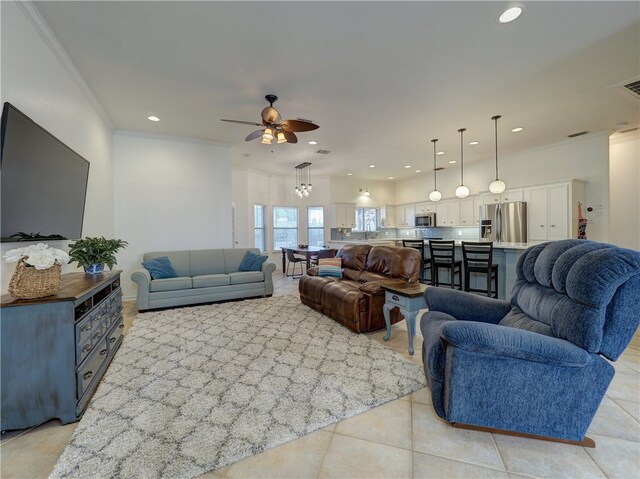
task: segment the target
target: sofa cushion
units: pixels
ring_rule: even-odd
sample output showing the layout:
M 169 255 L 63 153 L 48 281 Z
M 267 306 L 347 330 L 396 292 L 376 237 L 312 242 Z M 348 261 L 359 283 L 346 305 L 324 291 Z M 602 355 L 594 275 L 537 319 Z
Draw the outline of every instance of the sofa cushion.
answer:
M 144 261 L 164 256 L 168 257 L 179 278 L 180 277 L 189 277 L 193 275 L 190 269 L 190 251 L 165 251 L 146 253 L 142 256 Z
M 225 274 L 212 274 L 208 275 L 193 276 L 192 280 L 193 284 L 193 288 L 201 288 L 215 286 L 222 286 L 230 284 L 230 279 L 229 275 Z
M 240 284 L 249 283 L 260 282 L 264 281 L 264 273 L 260 271 L 252 271 L 250 272 L 233 272 L 228 274 L 230 280 L 230 284 Z
M 363 273 L 363 271 L 350 268 L 343 268 L 343 277 L 350 280 L 354 281 L 358 281 L 360 277 Z
M 336 256 L 337 257 L 342 259 L 342 267 L 360 271 L 365 270 L 365 266 L 369 252 L 373 247 L 369 245 L 355 244 L 347 244 L 340 249 Z
M 209 249 L 205 250 L 192 250 L 190 253 L 190 264 L 191 276 L 198 276 L 220 274 L 225 273 L 225 257 L 222 249 Z
M 419 276 L 422 259 L 420 252 L 412 248 L 401 248 L 386 246 L 376 246 L 371 249 L 367 258 L 366 264 L 364 269 L 372 273 L 377 273 L 389 277 L 398 278 L 410 282 L 416 282 Z
M 367 271 L 363 271 L 361 275 L 358 277 L 358 281 L 362 282 L 379 281 L 387 280 L 390 279 L 386 276 L 382 274 Z
M 176 290 L 191 289 L 192 287 L 192 277 L 177 277 L 175 278 L 169 278 L 163 279 L 151 280 L 150 285 L 150 292 L 172 291 Z
M 236 272 L 240 271 L 239 267 L 247 251 L 250 251 L 255 254 L 259 254 L 260 253 L 259 249 L 255 248 L 232 248 L 230 249 L 223 249 L 225 260 L 225 273 L 229 273 Z
M 263 263 L 268 259 L 268 256 L 256 254 L 250 251 L 247 251 L 241 262 L 239 266 L 239 271 L 261 271 Z
M 144 268 L 148 270 L 150 275 L 152 279 L 159 279 L 172 278 L 179 277 L 172 265 L 168 257 L 162 255 L 162 257 L 146 260 L 141 263 Z

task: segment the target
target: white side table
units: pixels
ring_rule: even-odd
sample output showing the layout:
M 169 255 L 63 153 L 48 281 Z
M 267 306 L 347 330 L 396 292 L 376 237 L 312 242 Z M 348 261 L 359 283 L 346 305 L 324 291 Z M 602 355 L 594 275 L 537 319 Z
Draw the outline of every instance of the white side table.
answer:
M 424 296 L 424 292 L 428 286 L 421 283 L 408 283 L 407 285 L 389 286 L 382 286 L 385 291 L 385 303 L 383 306 L 383 312 L 386 325 L 387 333 L 384 337 L 384 341 L 388 341 L 391 335 L 391 330 L 390 313 L 393 308 L 398 307 L 407 324 L 408 342 L 408 350 L 410 355 L 414 355 L 413 339 L 416 333 L 416 317 L 418 312 L 426 307 Z

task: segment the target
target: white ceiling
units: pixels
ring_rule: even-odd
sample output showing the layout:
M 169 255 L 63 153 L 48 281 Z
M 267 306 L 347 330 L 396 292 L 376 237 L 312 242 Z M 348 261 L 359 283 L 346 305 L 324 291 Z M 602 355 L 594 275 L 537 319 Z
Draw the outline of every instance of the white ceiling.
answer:
M 353 175 L 371 179 L 402 178 L 432 167 L 432 138 L 440 138 L 439 147 L 447 153 L 437 158 L 442 167 L 460 156 L 459 128 L 466 127 L 465 142 L 479 140 L 479 146 L 465 146 L 465 162 L 494 156 L 492 115 L 501 114 L 499 141 L 501 155 L 563 140 L 571 132 L 625 129 L 640 123 L 640 101 L 608 87 L 640 78 L 640 2 L 525 2 L 522 17 L 505 26 L 496 22 L 507 2 L 38 2 L 38 8 L 117 128 L 209 139 L 233 144 L 232 155 L 234 166 L 252 168 L 276 174 L 292 174 L 292 167 L 305 160 L 313 163 L 314 175 Z M 259 122 L 266 92 L 281 97 L 275 105 L 284 118 L 308 118 L 321 125 L 319 130 L 299 134 L 300 144 L 268 145 L 243 140 L 254 127 L 220 122 L 221 118 Z M 153 124 L 146 118 L 156 114 L 162 121 Z M 332 151 L 325 156 L 314 153 L 319 148 Z M 517 125 L 526 128 L 518 134 L 510 132 Z M 318 139 L 318 146 L 307 145 L 308 139 Z

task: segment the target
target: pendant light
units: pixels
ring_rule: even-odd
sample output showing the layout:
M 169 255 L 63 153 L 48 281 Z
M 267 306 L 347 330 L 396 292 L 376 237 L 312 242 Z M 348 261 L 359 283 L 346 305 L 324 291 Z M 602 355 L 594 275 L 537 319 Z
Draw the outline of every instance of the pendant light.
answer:
M 429 200 L 436 202 L 442 198 L 442 194 L 437 189 L 437 180 L 436 157 L 436 144 L 439 139 L 432 139 L 433 145 L 433 149 L 434 153 L 433 158 L 434 183 L 434 189 L 429 195 Z
M 495 159 L 495 165 L 496 173 L 495 180 L 489 185 L 489 189 L 491 193 L 498 194 L 504 192 L 506 188 L 504 181 L 500 180 L 498 174 L 498 153 L 497 130 L 497 122 L 501 117 L 500 115 L 496 115 L 491 118 L 495 124 L 495 148 L 496 152 Z
M 464 185 L 464 176 L 463 178 L 464 173 L 463 152 L 464 145 L 463 144 L 463 135 L 467 128 L 462 128 L 458 130 L 461 137 L 461 185 L 456 189 L 455 193 L 456 197 L 461 198 L 465 198 L 470 194 L 469 188 Z

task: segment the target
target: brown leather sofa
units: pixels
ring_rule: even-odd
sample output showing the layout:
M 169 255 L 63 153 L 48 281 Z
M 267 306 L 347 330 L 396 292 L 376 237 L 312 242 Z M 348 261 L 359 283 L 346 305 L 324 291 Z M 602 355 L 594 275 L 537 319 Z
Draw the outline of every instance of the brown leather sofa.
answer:
M 383 308 L 385 296 L 382 284 L 417 283 L 422 260 L 419 253 L 416 249 L 384 246 L 358 245 L 344 245 L 336 256 L 342 258 L 343 278 L 325 277 L 317 276 L 318 268 L 311 268 L 306 275 L 301 277 L 299 283 L 300 298 L 303 303 L 337 321 L 357 333 L 372 331 L 385 327 Z M 403 319 L 395 309 L 391 316 L 391 322 L 395 323 Z

